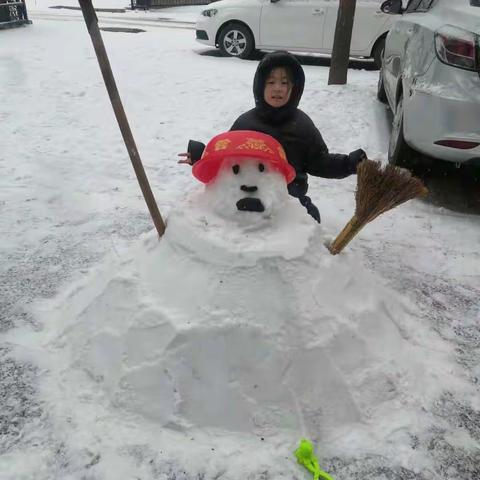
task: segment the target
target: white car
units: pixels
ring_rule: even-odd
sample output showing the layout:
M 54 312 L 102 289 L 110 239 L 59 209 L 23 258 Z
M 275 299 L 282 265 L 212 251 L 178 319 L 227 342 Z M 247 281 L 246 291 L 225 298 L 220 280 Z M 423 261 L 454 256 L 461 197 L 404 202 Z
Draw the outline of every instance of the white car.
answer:
M 382 4 L 382 11 L 391 13 L 397 20 L 386 38 L 383 62 L 379 75 L 378 98 L 388 103 L 394 115 L 388 155 L 390 163 L 408 165 L 412 149 L 432 157 L 461 164 L 480 164 L 480 0 L 410 0 L 403 9 L 400 0 L 388 0 Z
M 339 2 L 338 0 L 222 0 L 209 5 L 201 13 L 196 25 L 196 39 L 201 43 L 220 48 L 225 54 L 247 59 L 255 49 L 270 51 L 279 49 L 291 51 L 331 54 L 332 50 Z M 351 57 L 373 58 L 379 68 L 385 37 L 393 21 L 391 16 L 380 11 L 381 0 L 357 0 L 355 17 L 351 45 Z

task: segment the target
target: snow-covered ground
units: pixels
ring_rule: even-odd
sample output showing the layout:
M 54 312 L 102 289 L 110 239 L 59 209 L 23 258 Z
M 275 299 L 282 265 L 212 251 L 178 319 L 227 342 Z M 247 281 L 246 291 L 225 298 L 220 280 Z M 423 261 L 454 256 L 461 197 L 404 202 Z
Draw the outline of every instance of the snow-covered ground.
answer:
M 153 421 L 135 418 L 107 402 L 97 380 L 87 378 L 68 363 L 76 336 L 63 332 L 83 315 L 73 313 L 79 306 L 92 304 L 99 280 L 121 278 L 151 261 L 146 249 L 154 240 L 151 223 L 128 159 L 84 24 L 64 18 L 48 19 L 41 16 L 54 1 L 29 4 L 33 26 L 0 32 L 0 86 L 2 93 L 0 112 L 0 235 L 0 325 L 2 332 L 0 375 L 0 479 L 21 479 L 255 479 L 308 478 L 293 460 L 294 443 L 286 436 L 255 443 L 250 435 L 208 435 L 203 431 L 190 435 L 175 425 L 163 429 Z M 328 293 L 314 292 L 320 314 L 324 303 L 331 317 L 343 313 L 353 323 L 364 294 L 369 309 L 386 303 L 385 320 L 394 297 L 408 314 L 398 326 L 401 337 L 420 357 L 424 367 L 403 377 L 419 380 L 437 375 L 438 384 L 398 390 L 400 377 L 392 376 L 392 403 L 381 403 L 384 414 L 376 425 L 342 418 L 317 440 L 324 468 L 340 480 L 472 480 L 480 478 L 480 405 L 478 383 L 480 376 L 480 217 L 432 205 L 428 200 L 411 202 L 375 220 L 352 243 L 337 263 L 353 269 L 322 281 L 321 272 L 302 281 L 324 286 Z M 253 105 L 251 85 L 257 62 L 218 57 L 195 42 L 193 30 L 140 25 L 145 34 L 103 33 L 104 40 L 129 120 L 160 210 L 167 219 L 183 206 L 190 191 L 199 188 L 188 167 L 175 163 L 190 137 L 204 141 L 229 128 L 238 115 Z M 385 159 L 388 135 L 384 107 L 375 100 L 377 72 L 350 70 L 348 87 L 327 87 L 328 69 L 305 57 L 306 87 L 301 106 L 314 120 L 332 151 L 344 152 L 363 147 L 371 158 Z M 321 238 L 335 236 L 354 211 L 355 176 L 344 180 L 310 179 L 310 192 L 322 215 Z M 115 323 L 111 310 L 132 307 L 129 296 L 121 289 L 117 304 L 103 310 L 106 331 Z M 167 292 L 188 304 L 188 287 L 179 279 Z M 158 265 L 158 276 L 172 274 L 179 251 Z M 385 391 L 364 391 L 373 408 Z M 191 21 L 191 9 L 179 10 L 173 20 Z M 359 351 L 347 342 L 343 345 L 350 362 Z M 372 345 L 378 345 L 386 332 L 371 330 Z M 389 354 L 397 366 L 403 364 L 395 344 Z M 404 358 L 404 370 L 411 370 L 414 358 Z M 177 239 L 187 243 L 200 243 L 201 237 Z M 168 17 L 166 11 L 136 14 Z M 384 364 L 382 374 L 393 375 L 394 369 Z M 158 250 L 153 258 L 162 259 L 166 252 Z M 312 375 L 323 365 L 310 365 Z M 401 409 L 402 392 L 409 395 Z M 218 316 L 218 304 L 210 313 Z M 100 6 L 118 5 L 112 1 Z M 368 325 L 375 325 L 375 314 Z
M 100 9 L 97 13 L 100 26 L 114 25 L 136 27 L 148 26 L 152 28 L 162 28 L 166 24 L 170 26 L 174 25 L 178 28 L 194 28 L 195 21 L 201 10 L 206 8 L 205 6 L 197 5 L 179 7 L 159 8 L 148 10 L 138 9 L 132 10 L 130 1 L 124 0 L 102 0 L 93 2 L 95 8 Z M 27 3 L 28 13 L 32 18 L 43 19 L 54 19 L 60 17 L 65 21 L 83 21 L 83 17 L 77 0 L 32 0 Z

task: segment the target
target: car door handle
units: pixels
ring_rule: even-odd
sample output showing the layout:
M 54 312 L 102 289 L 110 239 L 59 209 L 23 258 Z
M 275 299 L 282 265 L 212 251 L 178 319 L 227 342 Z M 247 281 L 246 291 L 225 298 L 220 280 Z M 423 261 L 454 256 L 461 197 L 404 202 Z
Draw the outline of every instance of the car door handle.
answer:
M 314 9 L 313 13 L 312 14 L 312 15 L 319 16 L 324 15 L 325 11 L 324 9 Z

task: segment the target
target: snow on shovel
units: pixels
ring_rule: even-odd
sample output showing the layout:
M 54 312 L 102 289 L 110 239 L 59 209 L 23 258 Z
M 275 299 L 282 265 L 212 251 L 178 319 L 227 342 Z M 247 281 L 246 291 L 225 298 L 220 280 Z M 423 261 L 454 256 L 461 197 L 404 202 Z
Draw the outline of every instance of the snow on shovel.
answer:
M 155 226 L 159 236 L 161 237 L 165 230 L 165 225 L 152 192 L 145 172 L 123 107 L 106 51 L 98 25 L 98 20 L 91 0 L 78 0 L 91 38 L 102 74 L 121 133 L 128 152 L 143 195 Z
M 364 226 L 383 213 L 413 198 L 425 196 L 429 191 L 418 178 L 413 177 L 409 171 L 389 164 L 385 167 L 381 167 L 381 163 L 367 159 L 360 163 L 357 170 L 357 188 L 355 193 L 356 207 L 354 215 L 329 247 L 330 252 L 335 255 L 341 252 L 345 247 Z

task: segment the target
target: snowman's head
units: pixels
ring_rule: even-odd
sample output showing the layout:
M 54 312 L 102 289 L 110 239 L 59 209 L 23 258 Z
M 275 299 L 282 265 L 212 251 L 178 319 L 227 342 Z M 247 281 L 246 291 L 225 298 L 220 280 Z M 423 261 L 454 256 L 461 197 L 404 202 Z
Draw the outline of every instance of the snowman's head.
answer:
M 288 193 L 285 178 L 279 172 L 269 169 L 269 166 L 260 159 L 249 157 L 226 157 L 215 179 L 206 186 L 206 193 L 209 197 L 211 207 L 220 216 L 232 218 L 242 215 L 246 212 L 252 212 L 265 218 L 269 218 L 280 210 L 288 197 Z
M 254 131 L 231 131 L 217 136 L 208 143 L 201 160 L 194 164 L 193 173 L 195 177 L 206 184 L 206 192 L 210 197 L 210 203 L 213 209 L 220 215 L 229 217 L 243 215 L 247 212 L 254 213 L 263 217 L 270 217 L 280 209 L 288 197 L 287 185 L 295 176 L 295 171 L 287 161 L 283 148 L 273 137 Z

